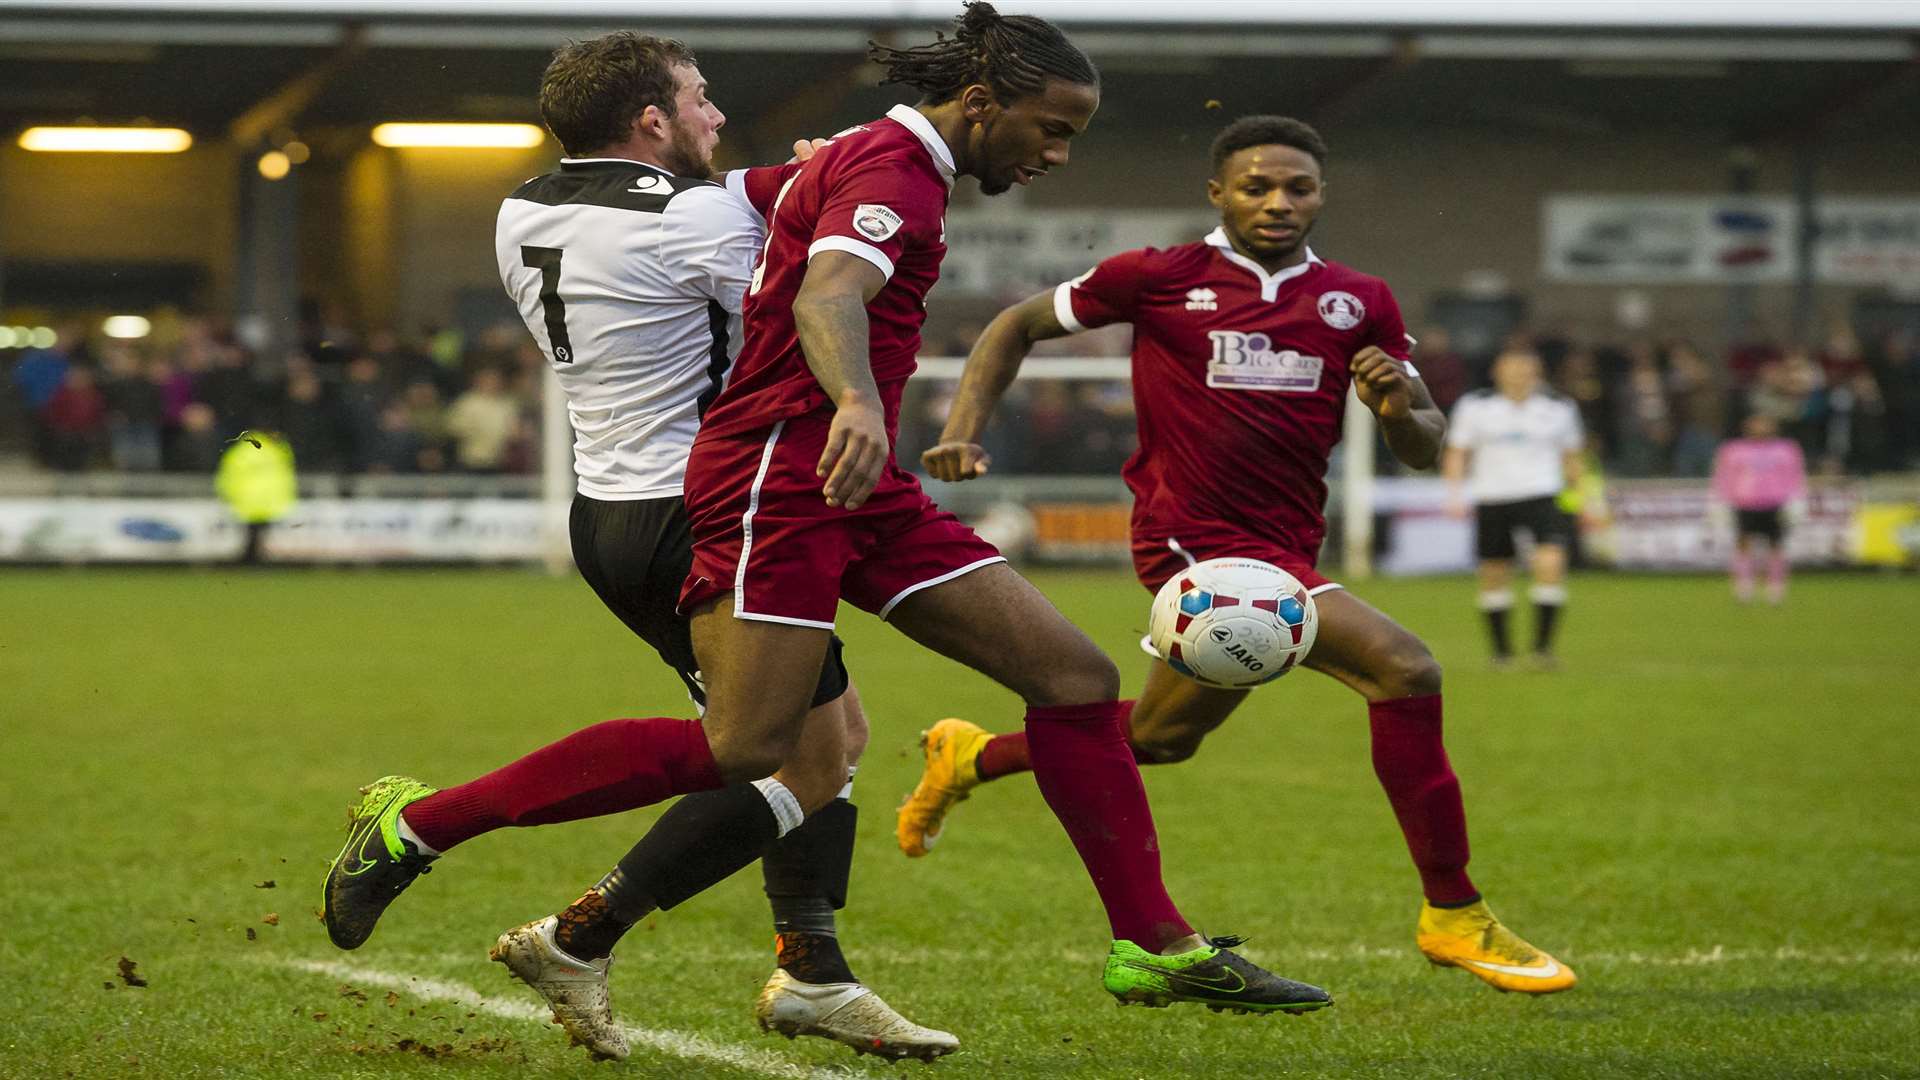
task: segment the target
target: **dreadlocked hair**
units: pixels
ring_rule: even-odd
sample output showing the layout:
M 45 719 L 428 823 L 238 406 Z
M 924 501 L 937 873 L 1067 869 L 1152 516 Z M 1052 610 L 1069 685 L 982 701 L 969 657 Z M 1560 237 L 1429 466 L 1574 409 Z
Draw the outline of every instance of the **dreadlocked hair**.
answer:
M 967 85 L 986 84 L 1003 103 L 1041 92 L 1048 78 L 1058 78 L 1077 85 L 1099 86 L 1099 75 L 1092 61 L 1054 25 L 1036 16 L 1003 16 L 984 0 L 968 0 L 956 22 L 952 38 L 941 32 L 933 43 L 899 50 L 870 41 L 867 57 L 887 70 L 881 84 L 902 84 L 920 91 L 929 105 L 953 100 Z

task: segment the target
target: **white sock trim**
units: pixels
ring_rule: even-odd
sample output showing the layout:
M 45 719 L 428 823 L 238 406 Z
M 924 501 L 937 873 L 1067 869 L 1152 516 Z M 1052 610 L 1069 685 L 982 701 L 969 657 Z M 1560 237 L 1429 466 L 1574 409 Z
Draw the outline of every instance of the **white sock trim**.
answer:
M 777 825 L 777 837 L 783 837 L 803 822 L 804 814 L 797 799 L 785 785 L 773 777 L 768 777 L 753 782 L 753 786 L 762 794 L 775 816 Z
M 430 857 L 439 857 L 442 853 L 438 850 L 433 848 L 425 842 L 408 826 L 403 812 L 397 819 L 396 830 L 399 837 L 404 841 L 411 844 L 419 854 Z
M 1565 605 L 1568 600 L 1568 589 L 1563 585 L 1534 584 L 1529 591 L 1529 596 L 1533 603 L 1541 605 Z
M 1478 605 L 1480 610 L 1485 612 L 1509 610 L 1514 604 L 1514 595 L 1511 589 L 1503 589 L 1495 591 L 1482 591 L 1478 597 Z

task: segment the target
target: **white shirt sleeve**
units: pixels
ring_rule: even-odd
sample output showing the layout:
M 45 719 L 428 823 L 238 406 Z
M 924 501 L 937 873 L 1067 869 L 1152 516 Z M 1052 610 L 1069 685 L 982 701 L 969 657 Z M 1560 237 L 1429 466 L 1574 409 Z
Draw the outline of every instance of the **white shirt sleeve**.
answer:
M 1446 446 L 1472 449 L 1476 437 L 1474 426 L 1474 416 L 1477 411 L 1475 399 L 1471 396 L 1464 396 L 1457 403 L 1448 424 L 1445 441 Z
M 659 261 L 689 292 L 719 302 L 729 313 L 739 313 L 751 280 L 754 264 L 765 242 L 764 224 L 744 199 L 719 186 L 682 191 L 671 200 L 663 214 L 660 233 Z
M 1563 419 L 1559 447 L 1563 452 L 1581 449 L 1585 443 L 1583 426 L 1578 407 L 1571 402 L 1563 402 Z

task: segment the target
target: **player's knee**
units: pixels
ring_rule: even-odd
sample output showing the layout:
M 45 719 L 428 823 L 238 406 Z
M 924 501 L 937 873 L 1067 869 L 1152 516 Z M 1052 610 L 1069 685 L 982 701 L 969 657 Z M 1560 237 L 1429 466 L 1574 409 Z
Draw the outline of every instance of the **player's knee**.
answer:
M 1195 756 L 1203 739 L 1201 734 L 1170 730 L 1135 731 L 1129 740 L 1136 758 L 1141 764 L 1168 764 L 1186 761 Z
M 762 737 L 746 737 L 740 733 L 708 731 L 709 747 L 720 775 L 729 783 L 750 782 L 772 775 L 786 763 L 793 748 L 793 739 L 776 736 Z
M 1413 639 L 1393 650 L 1380 682 L 1386 697 L 1392 698 L 1426 696 L 1440 693 L 1442 686 L 1442 668 L 1423 642 Z
M 1114 700 L 1118 699 L 1120 682 L 1118 669 L 1112 660 L 1088 641 L 1085 648 L 1072 658 L 1071 662 L 1061 664 L 1048 671 L 1024 695 L 1030 705 L 1041 706 L 1075 705 Z
M 778 774 L 782 782 L 793 794 L 805 814 L 810 815 L 832 802 L 845 787 L 848 779 L 847 769 L 843 766 L 836 769 L 783 770 Z

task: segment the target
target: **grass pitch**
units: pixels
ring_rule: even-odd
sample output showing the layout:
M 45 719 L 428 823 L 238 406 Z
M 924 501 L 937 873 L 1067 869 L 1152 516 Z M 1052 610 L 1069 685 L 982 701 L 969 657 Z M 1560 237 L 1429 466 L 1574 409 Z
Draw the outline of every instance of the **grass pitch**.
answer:
M 857 972 L 911 1017 L 959 1033 L 963 1052 L 934 1066 L 941 1077 L 1920 1076 L 1920 801 L 1913 726 L 1920 709 L 1920 581 L 1803 576 L 1784 610 L 1736 608 L 1717 579 L 1587 577 L 1574 582 L 1560 675 L 1489 674 L 1467 581 L 1372 582 L 1359 592 L 1425 636 L 1448 669 L 1448 744 L 1466 790 L 1477 882 L 1514 929 L 1578 968 L 1581 986 L 1548 1000 L 1499 995 L 1462 972 L 1430 970 L 1411 945 L 1418 885 L 1368 763 L 1365 707 L 1330 680 L 1304 672 L 1264 690 L 1188 764 L 1148 770 L 1173 895 L 1206 930 L 1250 934 L 1254 958 L 1334 991 L 1338 1008 L 1299 1019 L 1115 1008 L 1098 987 L 1105 926 L 1078 860 L 1029 781 L 992 784 L 959 809 L 939 850 L 911 863 L 892 846 L 892 809 L 917 776 L 916 731 L 953 713 L 1006 729 L 1019 715 L 1012 697 L 851 611 L 842 621 L 875 734 L 856 786 L 862 842 L 841 934 Z M 651 813 L 486 836 L 453 853 L 404 897 L 358 953 L 333 951 L 315 917 L 320 879 L 355 787 L 391 770 L 454 783 L 587 723 L 617 715 L 686 714 L 677 681 L 575 581 L 507 571 L 214 573 L 6 570 L 0 580 L 0 816 L 0 1074 L 9 1077 L 809 1077 L 890 1075 L 835 1045 L 760 1036 L 747 1009 L 772 964 L 767 916 L 754 870 L 635 931 L 613 971 L 616 1008 L 645 1034 L 625 1065 L 590 1065 L 484 954 L 498 930 L 555 909 L 597 878 L 652 821 Z M 1110 649 L 1135 687 L 1148 597 L 1121 572 L 1039 574 L 1041 587 Z

